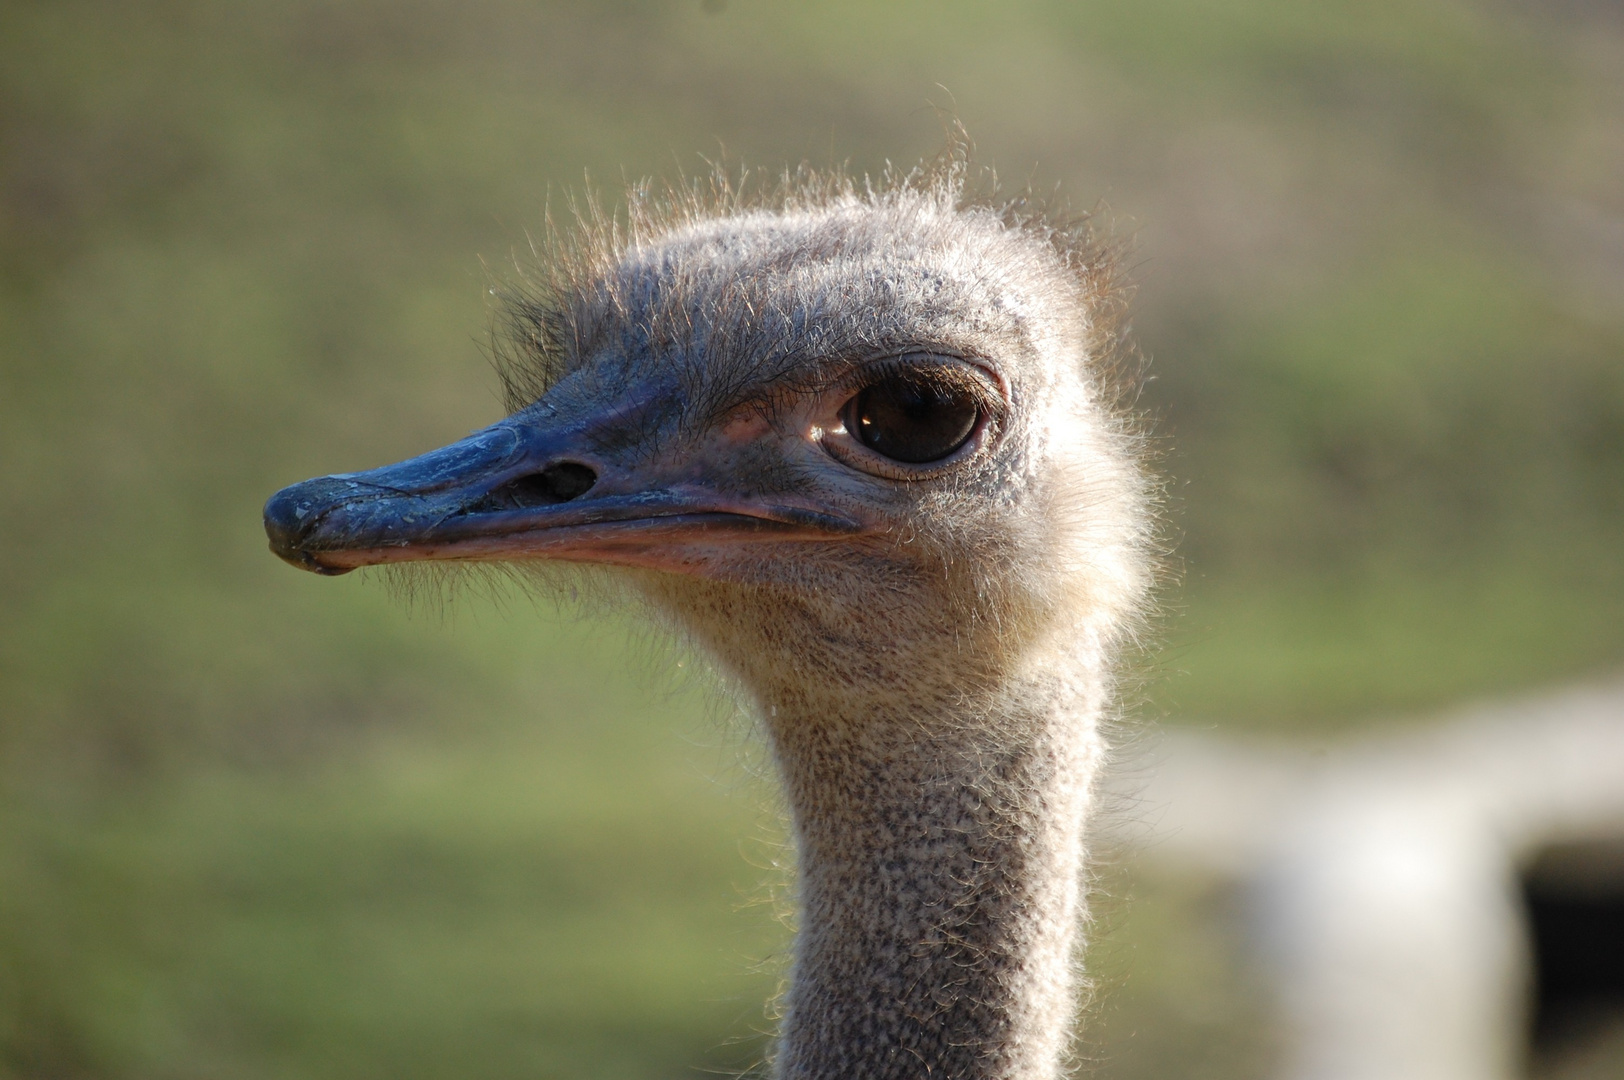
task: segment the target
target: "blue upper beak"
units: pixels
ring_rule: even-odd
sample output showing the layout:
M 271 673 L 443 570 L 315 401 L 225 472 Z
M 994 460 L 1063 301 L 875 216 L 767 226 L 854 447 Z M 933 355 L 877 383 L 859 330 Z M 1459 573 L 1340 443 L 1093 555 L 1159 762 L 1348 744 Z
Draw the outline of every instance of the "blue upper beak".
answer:
M 407 461 L 364 472 L 320 477 L 279 490 L 264 506 L 264 521 L 272 552 L 295 566 L 331 576 L 369 564 L 426 559 L 493 559 L 542 558 L 666 566 L 661 552 L 695 540 L 763 534 L 826 538 L 860 531 L 856 523 L 818 508 L 729 495 L 724 484 L 708 482 L 692 469 L 677 479 L 646 468 L 620 467 L 604 449 L 603 426 L 610 421 L 625 422 L 626 412 L 603 411 L 581 424 L 555 425 L 544 407 L 533 407 L 455 443 Z

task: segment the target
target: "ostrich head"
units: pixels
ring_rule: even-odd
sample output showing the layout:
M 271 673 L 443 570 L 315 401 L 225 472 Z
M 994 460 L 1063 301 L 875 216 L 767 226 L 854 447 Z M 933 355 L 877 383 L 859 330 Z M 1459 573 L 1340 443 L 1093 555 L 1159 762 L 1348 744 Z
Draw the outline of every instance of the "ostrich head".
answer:
M 960 206 L 962 173 L 921 174 L 878 194 L 841 183 L 798 184 L 764 207 L 727 206 L 727 194 L 635 204 L 629 236 L 601 224 L 544 269 L 539 287 L 509 300 L 508 418 L 453 445 L 392 467 L 316 479 L 281 491 L 265 507 L 273 551 L 296 565 L 330 575 L 373 564 L 421 560 L 559 560 L 627 566 L 638 585 L 742 674 L 842 674 L 929 656 L 964 677 L 1041 634 L 1111 635 L 1141 590 L 1141 484 L 1115 404 L 1120 390 L 1110 363 L 1118 302 L 1111 251 L 1081 234 L 1002 206 Z M 853 651 L 833 668 L 827 651 L 842 644 Z
M 412 560 L 559 560 L 610 565 L 713 655 L 759 703 L 786 782 L 800 853 L 803 924 L 778 1067 L 785 1076 L 1048 1076 L 1056 1066 L 1070 1004 L 1069 946 L 1077 915 L 1078 830 L 1098 749 L 1095 721 L 1106 695 L 1109 656 L 1143 589 L 1144 489 L 1110 363 L 1118 298 L 1110 249 L 1015 205 L 974 204 L 965 198 L 962 166 L 871 187 L 810 178 L 752 204 L 725 189 L 658 200 L 634 198 L 628 226 L 589 223 L 508 306 L 510 416 L 462 441 L 395 466 L 310 480 L 274 495 L 264 513 L 274 552 L 320 574 Z

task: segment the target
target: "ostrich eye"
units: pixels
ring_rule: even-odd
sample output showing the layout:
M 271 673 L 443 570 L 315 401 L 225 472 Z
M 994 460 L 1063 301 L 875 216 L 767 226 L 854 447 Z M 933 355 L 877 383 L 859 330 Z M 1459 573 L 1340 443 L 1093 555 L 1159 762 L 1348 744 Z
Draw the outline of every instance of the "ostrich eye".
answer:
M 978 401 L 967 389 L 896 374 L 864 388 L 847 404 L 844 417 L 847 428 L 867 447 L 892 460 L 915 465 L 940 460 L 962 447 L 974 431 L 981 411 Z

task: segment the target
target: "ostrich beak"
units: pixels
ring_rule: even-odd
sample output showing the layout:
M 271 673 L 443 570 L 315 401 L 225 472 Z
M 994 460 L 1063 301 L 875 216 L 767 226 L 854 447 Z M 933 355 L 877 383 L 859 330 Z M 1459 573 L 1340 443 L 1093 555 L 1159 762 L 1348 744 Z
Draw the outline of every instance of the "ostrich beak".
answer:
M 725 467 L 709 465 L 699 449 L 686 462 L 620 467 L 602 453 L 604 425 L 625 420 L 624 411 L 561 427 L 548 427 L 544 407 L 534 406 L 463 440 L 415 458 L 366 472 L 319 477 L 278 491 L 264 506 L 264 521 L 272 552 L 295 566 L 331 576 L 368 565 L 415 560 L 492 560 L 541 559 L 624 564 L 699 574 L 716 546 L 763 539 L 832 539 L 861 531 L 859 524 L 800 498 L 729 495 Z

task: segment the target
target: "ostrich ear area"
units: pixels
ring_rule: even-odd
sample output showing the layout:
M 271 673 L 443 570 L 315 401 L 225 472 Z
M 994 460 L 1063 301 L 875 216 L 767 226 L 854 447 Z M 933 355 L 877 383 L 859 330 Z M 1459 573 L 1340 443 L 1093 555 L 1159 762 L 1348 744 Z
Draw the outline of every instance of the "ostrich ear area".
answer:
M 321 574 L 338 575 L 363 566 L 403 561 L 544 559 L 629 565 L 700 574 L 722 546 L 748 542 L 841 539 L 866 531 L 858 521 L 803 497 L 779 498 L 733 495 L 725 475 L 708 476 L 704 461 L 619 466 L 597 451 L 591 423 L 550 429 L 533 425 L 519 414 L 456 443 L 409 460 L 365 472 L 318 477 L 280 490 L 264 506 L 264 521 L 272 552 L 293 565 Z

